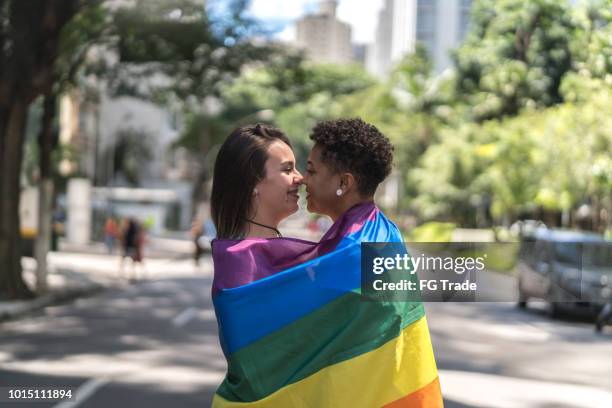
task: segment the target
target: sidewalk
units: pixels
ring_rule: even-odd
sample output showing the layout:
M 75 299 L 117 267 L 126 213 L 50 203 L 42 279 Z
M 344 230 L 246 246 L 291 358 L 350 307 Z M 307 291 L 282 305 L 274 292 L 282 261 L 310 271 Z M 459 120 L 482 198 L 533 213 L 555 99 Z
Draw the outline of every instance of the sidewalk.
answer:
M 107 288 L 128 286 L 128 274 L 132 272 L 130 262 L 126 261 L 124 272 L 120 274 L 121 259 L 117 248 L 113 254 L 108 254 L 104 245 L 97 243 L 79 246 L 61 242 L 60 246 L 61 252 L 52 252 L 48 254 L 48 293 L 32 300 L 14 301 L 0 301 L 0 321 L 14 319 L 50 305 L 68 301 L 76 298 L 93 294 Z M 206 262 L 205 257 L 201 259 L 199 268 L 195 267 L 192 257 L 193 243 L 188 240 L 152 238 L 145 249 L 144 268 L 137 268 L 138 277 L 148 279 L 158 279 L 166 277 L 187 276 L 210 274 L 212 270 L 211 262 Z M 36 261 L 32 258 L 23 257 L 22 262 L 24 280 L 31 287 L 35 286 Z
M 48 279 L 49 293 L 32 300 L 20 301 L 0 301 L 0 321 L 17 318 L 50 305 L 89 295 L 110 287 L 121 287 L 128 284 L 126 273 L 130 271 L 129 261 L 121 277 L 119 271 L 121 261 L 120 248 L 115 247 L 113 253 L 109 255 L 104 243 L 94 242 L 84 245 L 73 244 L 62 239 L 59 243 L 60 251 L 48 253 Z M 153 236 L 147 237 L 144 253 L 145 257 L 145 279 L 160 279 L 169 277 L 203 275 L 212 276 L 212 263 L 209 258 L 202 257 L 198 269 L 193 265 L 194 244 L 191 240 L 189 232 L 178 232 L 171 235 L 157 237 Z M 283 235 L 317 241 L 321 234 L 313 234 L 304 227 L 305 219 L 303 214 L 296 214 L 284 222 L 280 227 Z M 31 287 L 35 286 L 36 260 L 23 257 L 22 262 L 24 280 Z

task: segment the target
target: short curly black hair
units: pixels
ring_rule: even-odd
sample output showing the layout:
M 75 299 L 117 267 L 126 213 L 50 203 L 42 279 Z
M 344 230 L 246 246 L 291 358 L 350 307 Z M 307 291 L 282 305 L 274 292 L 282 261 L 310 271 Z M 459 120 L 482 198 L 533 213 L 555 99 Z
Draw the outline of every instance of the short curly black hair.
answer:
M 374 194 L 378 185 L 390 174 L 392 166 L 394 148 L 388 139 L 374 126 L 365 122 L 359 118 L 352 118 L 348 119 L 339 119 L 320 122 L 314 127 L 309 138 L 314 141 L 316 146 L 321 146 L 321 161 L 330 166 L 337 172 L 351 172 L 356 179 L 358 190 L 363 196 L 369 196 Z

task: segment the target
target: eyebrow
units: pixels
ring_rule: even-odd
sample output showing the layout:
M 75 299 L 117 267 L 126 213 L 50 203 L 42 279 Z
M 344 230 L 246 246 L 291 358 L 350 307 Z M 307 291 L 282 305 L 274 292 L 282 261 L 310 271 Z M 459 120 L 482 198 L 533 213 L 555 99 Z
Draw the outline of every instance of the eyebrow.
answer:
M 294 165 L 294 162 L 292 161 L 285 161 L 280 164 L 282 166 L 289 164 L 290 165 Z

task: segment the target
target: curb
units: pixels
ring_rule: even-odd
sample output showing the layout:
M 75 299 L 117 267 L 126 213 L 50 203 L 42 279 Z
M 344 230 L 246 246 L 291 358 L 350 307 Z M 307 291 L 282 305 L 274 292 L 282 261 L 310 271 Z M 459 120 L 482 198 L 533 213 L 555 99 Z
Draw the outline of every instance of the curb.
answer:
M 52 305 L 70 301 L 82 297 L 94 294 L 103 290 L 105 286 L 98 284 L 93 284 L 86 286 L 77 288 L 65 289 L 43 295 L 37 298 L 30 300 L 10 302 L 6 305 L 1 304 L 5 302 L 0 302 L 0 322 L 12 320 Z

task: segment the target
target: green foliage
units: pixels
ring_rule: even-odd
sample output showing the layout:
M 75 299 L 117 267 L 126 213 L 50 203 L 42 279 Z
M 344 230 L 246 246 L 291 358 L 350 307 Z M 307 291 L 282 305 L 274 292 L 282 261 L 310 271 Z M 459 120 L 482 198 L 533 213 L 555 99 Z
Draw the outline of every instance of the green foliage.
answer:
M 465 255 L 475 258 L 479 257 L 484 258 L 484 262 L 485 268 L 489 271 L 501 272 L 511 274 L 513 273 L 518 257 L 520 246 L 519 242 L 501 244 L 499 243 L 492 243 L 481 245 L 478 249 L 470 251 Z
M 107 11 L 99 3 L 93 3 L 87 7 L 83 7 L 66 25 L 61 32 L 59 48 L 60 52 L 55 66 L 56 74 L 58 80 L 55 85 L 63 89 L 58 89 L 58 91 L 62 91 L 69 85 L 75 85 L 77 80 L 77 75 L 80 69 L 87 69 L 87 52 L 95 45 L 99 46 L 109 41 L 113 31 L 110 18 Z
M 435 107 L 444 103 L 444 92 L 442 92 L 439 85 L 444 82 L 444 78 L 437 78 L 432 75 L 432 63 L 428 55 L 425 47 L 418 42 L 414 53 L 408 54 L 398 63 L 393 72 L 390 79 L 390 85 L 393 90 L 393 94 L 399 105 L 404 111 L 433 113 Z
M 612 127 L 612 89 L 605 88 L 580 105 L 566 103 L 543 111 L 527 113 L 506 120 L 467 125 L 457 131 L 444 130 L 440 143 L 430 147 L 423 156 L 420 167 L 412 172 L 412 178 L 417 185 L 419 195 L 414 201 L 415 208 L 426 218 L 448 217 L 464 223 L 472 217 L 478 197 L 491 196 L 491 214 L 498 218 L 508 215 L 512 217 L 521 212 L 534 210 L 537 206 L 556 211 L 568 211 L 576 207 L 587 198 L 595 199 L 612 209 L 610 193 L 612 189 L 612 167 L 609 153 L 612 149 L 612 135 L 608 132 Z
M 544 107 L 562 102 L 562 96 L 559 89 L 562 77 L 572 66 L 571 42 L 577 26 L 571 18 L 568 2 L 564 0 L 536 0 L 527 2 L 515 0 L 481 0 L 475 2 L 472 14 L 471 30 L 464 43 L 454 55 L 457 72 L 456 90 L 457 99 L 473 107 L 472 117 L 478 121 L 518 114 L 523 108 Z
M 339 107 L 338 98 L 370 87 L 375 81 L 359 66 L 313 65 L 306 63 L 301 55 L 289 51 L 272 55 L 266 65 L 256 65 L 244 70 L 241 75 L 233 81 L 225 84 L 220 88 L 219 99 L 222 109 L 215 115 L 200 115 L 208 121 L 214 121 L 216 139 L 203 144 L 202 139 L 209 138 L 214 132 L 207 132 L 202 128 L 204 121 L 190 123 L 183 134 L 179 144 L 193 151 L 202 151 L 201 146 L 209 147 L 221 141 L 234 127 L 255 122 L 271 122 L 284 130 L 294 143 L 300 161 L 304 162 L 308 149 L 310 128 L 318 121 L 337 116 Z
M 406 233 L 405 237 L 406 241 L 415 242 L 450 242 L 451 240 L 452 234 L 456 227 L 456 225 L 452 223 L 434 222 L 429 222 L 421 225 Z
M 534 214 L 539 210 L 569 213 L 584 203 L 612 212 L 612 144 L 610 140 L 612 93 L 612 0 L 588 1 L 584 7 L 574 7 L 564 0 L 481 0 L 474 3 L 471 30 L 465 42 L 454 54 L 456 73 L 440 77 L 433 76 L 431 62 L 422 46 L 400 61 L 387 81 L 377 82 L 356 66 L 310 65 L 298 53 L 282 51 L 267 54 L 264 63 L 249 64 L 236 79 L 220 81 L 217 94 L 220 108 L 215 114 L 188 114 L 188 124 L 180 143 L 192 151 L 204 153 L 223 140 L 234 126 L 260 121 L 270 122 L 282 128 L 293 141 L 299 161 L 303 161 L 309 146 L 308 133 L 317 121 L 338 117 L 360 117 L 378 127 L 395 144 L 395 168 L 404 178 L 402 208 L 413 212 L 422 220 L 447 220 L 459 225 L 475 225 L 484 222 L 507 223 L 524 214 Z
M 116 95 L 129 95 L 165 103 L 169 98 L 192 103 L 187 107 L 192 109 L 208 97 L 218 95 L 220 88 L 232 78 L 238 75 L 245 64 L 265 60 L 279 50 L 273 46 L 256 45 L 245 39 L 258 31 L 255 22 L 243 16 L 249 2 L 241 0 L 227 2 L 224 13 L 205 12 L 200 0 L 138 0 L 135 6 L 120 8 L 114 15 L 113 23 L 117 32 L 116 47 L 119 53 L 120 62 L 108 68 L 107 76 L 110 85 Z
M 476 141 L 479 136 L 477 125 L 465 125 L 458 129 L 442 129 L 440 142 L 429 147 L 423 155 L 417 168 L 408 173 L 408 183 L 413 183 L 419 195 L 412 201 L 413 208 L 426 219 L 436 219 L 443 218 L 463 223 L 471 217 L 472 208 L 471 201 L 474 194 L 487 190 L 475 182 L 486 168 L 478 156 Z

